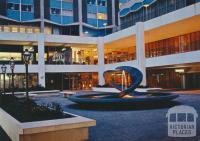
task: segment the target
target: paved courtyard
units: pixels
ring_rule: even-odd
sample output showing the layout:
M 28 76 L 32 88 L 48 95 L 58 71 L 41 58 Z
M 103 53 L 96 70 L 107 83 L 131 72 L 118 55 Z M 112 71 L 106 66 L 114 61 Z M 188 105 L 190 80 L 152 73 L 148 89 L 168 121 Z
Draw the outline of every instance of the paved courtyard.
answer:
M 163 105 L 162 108 L 143 108 L 139 107 L 135 108 L 100 108 L 96 110 L 93 108 L 87 108 L 85 109 L 64 98 L 60 96 L 44 97 L 36 98 L 37 103 L 43 103 L 56 102 L 61 104 L 64 110 L 64 111 L 83 116 L 97 120 L 97 126 L 90 128 L 90 140 L 93 141 L 200 141 L 200 118 L 197 119 L 197 137 L 193 138 L 172 138 L 168 137 L 167 132 L 167 121 L 166 114 L 169 108 L 174 105 L 179 105 L 181 104 L 193 106 L 197 111 L 200 117 L 200 95 L 182 94 L 176 101 L 176 103 L 172 103 L 169 105 Z M 0 133 L 0 141 L 4 141 L 3 135 L 1 130 Z
M 188 94 L 186 95 L 182 95 L 177 99 L 177 103 L 172 103 L 169 105 L 163 105 L 162 108 L 139 108 L 141 107 L 133 108 L 119 108 L 112 109 L 114 108 L 105 108 L 96 110 L 93 108 L 87 108 L 85 109 L 71 102 L 64 98 L 60 97 L 40 98 L 36 100 L 41 103 L 52 102 L 56 102 L 61 104 L 64 110 L 64 111 L 94 119 L 97 121 L 97 126 L 90 128 L 90 140 L 93 141 L 185 141 L 200 141 L 200 117 L 197 121 L 197 126 L 198 131 L 197 132 L 198 136 L 195 138 L 172 138 L 168 137 L 167 132 L 167 121 L 166 114 L 169 108 L 173 105 L 177 105 L 181 104 L 193 106 L 197 111 L 200 116 L 200 95 L 192 95 Z

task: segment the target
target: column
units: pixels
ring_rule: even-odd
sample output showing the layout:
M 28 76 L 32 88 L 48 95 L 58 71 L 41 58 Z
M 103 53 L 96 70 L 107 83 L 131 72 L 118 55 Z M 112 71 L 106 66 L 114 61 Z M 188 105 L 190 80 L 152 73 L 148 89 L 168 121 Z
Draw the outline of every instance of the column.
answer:
M 41 33 L 44 33 L 44 27 L 45 29 L 44 20 L 44 0 L 40 0 L 40 17 L 41 21 L 40 25 L 41 23 L 40 27 Z
M 141 71 L 143 75 L 143 79 L 141 85 L 147 86 L 146 85 L 146 64 L 145 51 L 145 47 L 144 32 L 144 24 L 142 22 L 138 22 L 137 24 L 136 22 L 136 58 L 139 70 Z
M 105 84 L 105 80 L 103 75 L 104 71 L 104 42 L 103 37 L 98 37 L 98 42 L 97 46 L 98 54 L 98 77 L 99 85 L 104 85 Z
M 84 36 L 83 33 L 83 28 L 82 15 L 83 17 L 82 12 L 82 0 L 78 0 L 78 7 L 79 9 L 78 10 L 79 14 L 78 12 L 79 20 L 79 30 L 80 36 Z
M 116 19 L 115 12 L 115 0 L 112 0 L 112 22 L 113 26 L 116 26 L 116 22 L 115 17 Z
M 45 45 L 44 43 L 45 39 L 44 41 L 45 37 L 44 34 L 38 34 L 38 75 L 39 85 L 43 86 L 44 88 L 45 86 L 45 62 L 44 58 L 45 52 Z

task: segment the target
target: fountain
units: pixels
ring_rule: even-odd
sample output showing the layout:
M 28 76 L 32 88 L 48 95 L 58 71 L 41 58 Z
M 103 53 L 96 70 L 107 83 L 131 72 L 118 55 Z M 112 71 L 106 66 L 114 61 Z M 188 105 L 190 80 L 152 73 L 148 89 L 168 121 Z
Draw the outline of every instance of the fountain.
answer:
M 161 103 L 168 102 L 178 97 L 178 95 L 176 94 L 165 93 L 157 92 L 138 92 L 134 90 L 139 86 L 142 81 L 143 77 L 142 72 L 137 69 L 133 67 L 127 66 L 120 66 L 113 70 L 105 71 L 108 72 L 122 71 L 121 77 L 121 84 L 117 84 L 114 82 L 112 82 L 112 86 L 121 91 L 122 92 L 116 93 L 112 93 L 96 92 L 88 94 L 76 94 L 69 97 L 69 100 L 79 104 L 90 105 L 111 105 L 115 104 L 120 105 L 127 105 L 144 104 Z M 127 81 L 126 72 L 130 75 L 131 81 L 131 82 L 130 86 L 127 86 Z

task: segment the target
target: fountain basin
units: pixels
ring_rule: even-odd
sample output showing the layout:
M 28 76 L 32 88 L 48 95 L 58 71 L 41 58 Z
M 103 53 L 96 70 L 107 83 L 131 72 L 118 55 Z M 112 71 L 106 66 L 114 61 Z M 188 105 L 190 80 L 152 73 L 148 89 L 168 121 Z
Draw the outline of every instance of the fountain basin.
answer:
M 168 102 L 178 97 L 179 96 L 175 94 L 165 93 L 136 93 L 133 95 L 127 95 L 121 98 L 116 97 L 114 96 L 118 94 L 112 93 L 97 93 L 93 94 L 79 94 L 68 97 L 70 98 L 68 99 L 76 103 L 84 105 L 111 105 L 115 104 L 120 105 L 129 105 L 142 104 L 140 103 L 146 104 L 161 103 Z M 113 96 L 115 97 L 112 97 Z

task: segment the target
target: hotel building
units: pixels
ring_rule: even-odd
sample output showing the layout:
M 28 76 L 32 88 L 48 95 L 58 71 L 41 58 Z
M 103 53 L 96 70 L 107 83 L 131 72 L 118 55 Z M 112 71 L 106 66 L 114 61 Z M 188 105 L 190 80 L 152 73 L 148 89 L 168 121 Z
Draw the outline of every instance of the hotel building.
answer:
M 22 58 L 23 50 L 28 49 L 31 53 L 31 61 L 29 67 L 29 87 L 39 85 L 55 89 L 67 89 L 71 90 L 90 89 L 94 86 L 108 84 L 113 74 L 106 74 L 106 80 L 103 75 L 105 71 L 124 65 L 132 66 L 138 68 L 142 71 L 144 77 L 142 85 L 153 87 L 191 89 L 200 88 L 200 0 L 0 0 L 0 64 L 7 64 L 6 87 L 10 87 L 11 79 L 9 64 L 10 57 L 14 57 L 16 63 L 15 70 L 15 87 L 25 87 L 25 69 Z M 3 87 L 3 75 L 0 76 L 0 86 Z M 117 74 L 115 79 L 118 80 Z

